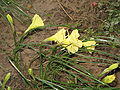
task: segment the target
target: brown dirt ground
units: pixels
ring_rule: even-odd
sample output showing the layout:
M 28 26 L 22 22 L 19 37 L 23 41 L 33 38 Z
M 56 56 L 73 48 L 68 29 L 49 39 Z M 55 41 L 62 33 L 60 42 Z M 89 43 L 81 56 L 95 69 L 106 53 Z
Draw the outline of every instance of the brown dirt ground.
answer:
M 22 0 L 22 4 L 27 7 L 28 7 L 30 11 L 26 11 L 31 15 L 33 15 L 36 13 L 40 15 L 42 15 L 41 16 L 45 22 L 45 24 L 53 24 L 57 25 L 68 24 L 76 24 L 78 28 L 84 29 L 91 28 L 96 30 L 100 30 L 98 28 L 101 24 L 104 19 L 106 14 L 105 14 L 104 10 L 99 10 L 98 8 L 91 6 L 91 2 L 95 1 L 96 2 L 98 3 L 104 0 L 32 0 L 32 2 L 30 3 L 28 3 L 24 0 Z M 3 79 L 7 72 L 11 72 L 12 73 L 12 77 L 10 82 L 9 85 L 15 88 L 20 88 L 18 89 L 23 90 L 24 88 L 24 86 L 20 80 L 21 80 L 16 72 L 12 67 L 8 61 L 7 56 L 10 52 L 13 47 L 13 41 L 12 37 L 11 32 L 8 26 L 6 26 L 6 23 L 1 20 L 0 23 L 0 30 L 1 28 L 0 37 L 0 77 L 0 81 Z M 35 34 L 29 37 L 25 42 L 39 42 L 50 36 L 55 33 L 57 29 L 55 28 L 50 28 L 53 30 L 45 30 L 38 32 Z M 23 61 L 24 67 L 28 68 L 30 58 L 34 56 L 32 52 L 28 49 L 27 48 L 24 52 L 23 50 L 23 57 L 25 61 Z M 100 66 L 97 64 L 90 64 L 86 67 L 94 74 L 99 73 L 107 66 L 98 67 Z M 18 35 L 22 34 L 28 25 L 24 25 L 20 23 L 17 21 L 15 21 L 15 24 Z M 120 54 L 120 49 L 119 51 L 113 50 L 115 51 L 109 50 L 109 51 L 105 48 L 103 48 L 103 50 L 113 53 L 119 52 Z M 64 7 L 65 11 L 64 11 L 60 5 L 61 5 Z M 92 59 L 88 61 L 96 61 Z M 116 87 L 120 87 L 118 83 L 118 86 Z M 66 10 L 67 14 L 65 12 Z M 103 57 L 105 56 L 100 56 Z M 117 74 L 119 75 L 118 72 Z

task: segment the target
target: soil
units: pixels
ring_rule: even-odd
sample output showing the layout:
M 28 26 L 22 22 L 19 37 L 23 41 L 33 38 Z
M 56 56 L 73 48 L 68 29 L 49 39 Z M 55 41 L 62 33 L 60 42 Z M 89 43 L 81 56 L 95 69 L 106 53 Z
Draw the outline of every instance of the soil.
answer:
M 45 24 L 48 25 L 61 25 L 70 24 L 74 27 L 85 30 L 89 28 L 99 31 L 99 28 L 101 24 L 105 18 L 106 16 L 106 12 L 105 14 L 104 10 L 98 9 L 97 6 L 92 6 L 91 4 L 92 2 L 96 2 L 98 6 L 98 3 L 104 0 L 30 0 L 32 1 L 28 3 L 27 1 L 23 0 L 20 3 L 30 9 L 26 12 L 32 16 L 36 13 L 40 15 L 44 21 Z M 13 39 L 10 28 L 9 26 L 6 26 L 6 22 L 3 21 L 5 20 L 1 20 L 0 23 L 0 30 L 1 28 L 0 37 L 0 77 L 0 81 L 2 81 L 5 75 L 9 72 L 13 73 L 12 74 L 10 82 L 8 82 L 8 86 L 9 85 L 17 89 L 22 90 L 25 88 L 23 83 L 20 77 L 8 61 L 8 60 L 7 56 L 10 55 L 12 48 L 14 48 L 13 43 Z M 52 35 L 57 31 L 57 27 L 53 27 L 53 28 L 46 29 L 38 32 L 28 38 L 25 42 L 40 42 L 46 38 Z M 24 60 L 22 63 L 23 64 L 23 68 L 28 69 L 30 63 L 28 62 L 32 59 L 30 58 L 35 56 L 31 50 L 27 49 L 24 49 L 26 50 L 22 52 Z M 108 66 L 104 65 L 100 66 L 97 64 L 90 64 L 85 68 L 89 68 L 90 72 L 91 70 L 93 74 L 97 75 Z M 15 27 L 17 31 L 18 36 L 20 36 L 25 30 L 29 24 L 22 24 L 16 20 L 15 21 Z M 120 50 L 111 49 L 111 50 L 105 48 L 101 49 L 103 50 L 110 53 L 120 53 Z M 118 77 L 117 83 L 116 87 L 120 87 L 119 82 L 120 84 L 119 80 L 120 78 Z M 88 61 L 95 61 L 95 59 L 91 59 Z M 106 57 L 101 55 L 97 56 L 103 57 L 108 58 Z M 120 73 L 117 73 L 117 77 L 118 75 L 119 77 Z M 96 54 L 92 56 L 96 56 L 98 54 Z M 24 69 L 23 72 L 25 75 Z M 87 59 L 82 59 L 85 60 Z

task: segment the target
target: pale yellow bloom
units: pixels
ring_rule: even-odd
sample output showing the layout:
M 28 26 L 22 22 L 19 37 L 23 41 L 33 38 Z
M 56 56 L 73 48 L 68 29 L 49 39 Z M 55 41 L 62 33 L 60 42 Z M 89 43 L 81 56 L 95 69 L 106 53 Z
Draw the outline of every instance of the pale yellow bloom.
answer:
M 68 51 L 69 52 L 74 53 L 78 51 L 78 48 L 82 47 L 82 41 L 77 38 L 80 36 L 78 32 L 78 30 L 73 30 L 71 34 L 69 35 L 67 39 L 65 39 L 62 43 L 64 44 L 62 46 L 66 48 Z
M 119 67 L 119 63 L 115 63 L 111 65 L 102 72 L 99 76 L 101 76 L 115 69 Z
M 63 29 L 59 29 L 61 30 L 59 31 L 54 35 L 44 40 L 45 41 L 54 41 L 59 43 L 64 42 L 62 41 L 66 38 L 65 33 L 66 35 L 66 31 L 63 27 Z
M 44 40 L 45 41 L 54 41 L 61 45 L 68 50 L 68 52 L 74 53 L 78 51 L 78 48 L 82 47 L 82 41 L 77 38 L 80 36 L 78 32 L 78 30 L 73 30 L 71 34 L 67 37 L 66 35 L 65 37 L 66 31 L 65 29 L 62 29 L 59 31 L 54 35 Z
M 42 18 L 38 15 L 36 13 L 32 19 L 32 23 L 31 24 L 25 32 L 25 33 L 32 29 L 39 28 L 37 27 L 44 26 L 44 24 Z
M 87 47 L 87 49 L 94 50 L 95 50 L 95 46 L 93 46 L 97 43 L 94 41 L 86 41 L 88 42 L 83 42 L 83 46 Z
M 65 48 L 69 51 L 67 52 L 76 53 L 78 51 L 78 47 L 71 44 L 72 45 L 70 45 Z
M 102 82 L 107 83 L 108 83 L 108 84 L 113 82 L 115 79 L 116 78 L 114 74 L 113 75 L 109 75 L 102 79 Z

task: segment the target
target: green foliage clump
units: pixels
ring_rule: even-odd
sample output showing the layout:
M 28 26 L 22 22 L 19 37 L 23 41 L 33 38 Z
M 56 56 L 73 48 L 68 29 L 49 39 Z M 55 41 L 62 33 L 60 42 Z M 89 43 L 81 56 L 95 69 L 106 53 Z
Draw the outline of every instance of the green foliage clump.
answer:
M 23 16 L 24 18 L 24 16 L 29 18 L 30 17 L 27 13 L 26 14 L 24 10 L 27 10 L 27 8 L 26 8 L 20 4 L 19 5 L 18 1 L 14 0 L 0 0 L 0 17 L 4 17 L 2 18 L 6 19 L 6 14 L 8 14 L 8 13 L 13 16 L 18 20 L 21 22 L 23 22 L 22 19 L 24 19 L 20 16 Z
M 120 33 L 120 0 L 110 0 L 112 1 L 108 2 L 108 10 L 107 8 L 108 15 L 108 19 L 107 17 L 105 28 L 111 32 L 115 32 Z

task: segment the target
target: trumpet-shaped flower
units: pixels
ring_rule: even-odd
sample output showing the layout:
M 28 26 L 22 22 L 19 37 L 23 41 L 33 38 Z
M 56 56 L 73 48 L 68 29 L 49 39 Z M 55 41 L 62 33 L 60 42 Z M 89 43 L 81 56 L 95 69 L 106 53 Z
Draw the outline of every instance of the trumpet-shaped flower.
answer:
M 45 41 L 54 41 L 59 43 L 64 42 L 62 41 L 66 38 L 65 33 L 66 35 L 66 30 L 64 29 L 60 29 L 60 31 L 59 31 L 54 35 L 44 40 Z
M 66 35 L 65 37 L 66 31 L 65 29 L 62 29 L 59 31 L 54 35 L 44 40 L 45 41 L 54 41 L 61 45 L 68 50 L 68 52 L 74 53 L 77 52 L 79 47 L 82 47 L 82 41 L 77 38 L 81 35 L 79 35 L 78 30 L 73 30 L 71 34 L 67 37 Z
M 44 24 L 40 16 L 36 14 L 35 14 L 33 18 L 32 19 L 32 23 L 31 24 L 25 32 L 25 33 L 32 29 L 39 28 L 37 27 L 44 26 Z
M 93 46 L 97 43 L 94 41 L 86 41 L 88 42 L 83 42 L 83 46 L 87 47 L 87 49 L 94 50 L 95 48 L 95 46 Z

